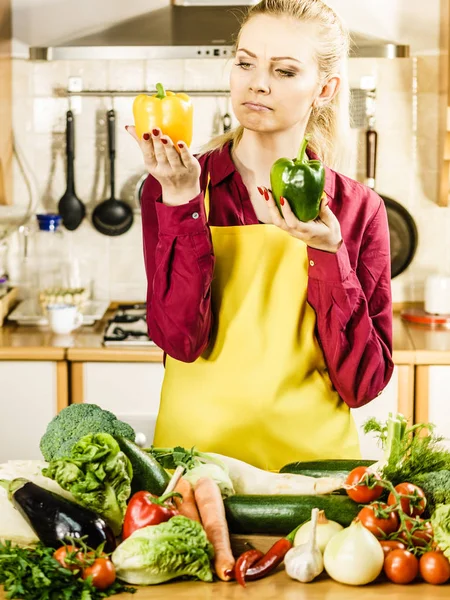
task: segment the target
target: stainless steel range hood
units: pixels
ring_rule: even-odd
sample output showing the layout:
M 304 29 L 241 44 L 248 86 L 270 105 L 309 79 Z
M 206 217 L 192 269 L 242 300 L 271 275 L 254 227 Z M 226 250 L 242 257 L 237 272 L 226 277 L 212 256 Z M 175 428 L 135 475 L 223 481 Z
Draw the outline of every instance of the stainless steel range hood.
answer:
M 69 41 L 61 45 L 50 47 L 30 47 L 30 59 L 37 60 L 104 59 L 108 60 L 129 59 L 202 58 L 228 57 L 232 55 L 234 44 L 239 27 L 239 22 L 249 5 L 256 4 L 258 0 L 172 0 L 171 5 L 125 21 L 94 34 Z M 409 56 L 409 47 L 391 42 L 352 33 L 351 57 L 375 57 L 392 58 Z

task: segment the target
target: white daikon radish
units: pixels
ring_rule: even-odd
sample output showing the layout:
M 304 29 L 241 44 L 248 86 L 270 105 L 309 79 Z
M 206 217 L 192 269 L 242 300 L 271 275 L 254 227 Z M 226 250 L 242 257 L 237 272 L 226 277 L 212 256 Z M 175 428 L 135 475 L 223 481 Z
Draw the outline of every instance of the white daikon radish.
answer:
M 236 494 L 299 495 L 318 495 L 331 493 L 341 488 L 345 481 L 341 478 L 328 477 L 318 478 L 298 474 L 276 473 L 257 468 L 245 462 L 223 455 L 209 452 L 208 455 L 222 461 L 226 466 Z

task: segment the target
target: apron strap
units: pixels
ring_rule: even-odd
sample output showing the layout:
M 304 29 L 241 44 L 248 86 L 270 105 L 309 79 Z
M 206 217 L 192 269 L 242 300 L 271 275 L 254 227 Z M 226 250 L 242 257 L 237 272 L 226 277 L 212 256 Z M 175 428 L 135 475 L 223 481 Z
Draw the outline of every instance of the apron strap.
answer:
M 206 189 L 204 195 L 204 204 L 205 210 L 206 220 L 207 222 L 209 218 L 210 208 L 210 196 L 209 189 L 210 177 L 210 173 L 208 172 Z

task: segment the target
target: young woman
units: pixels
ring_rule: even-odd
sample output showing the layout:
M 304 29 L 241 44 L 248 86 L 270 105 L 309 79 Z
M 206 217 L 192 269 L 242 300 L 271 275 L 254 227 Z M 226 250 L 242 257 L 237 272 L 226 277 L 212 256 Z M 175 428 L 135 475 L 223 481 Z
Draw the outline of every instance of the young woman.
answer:
M 142 207 L 145 263 L 148 281 L 148 324 L 151 337 L 166 353 L 166 370 L 154 442 L 157 447 L 179 445 L 227 454 L 267 469 L 277 469 L 289 461 L 325 458 L 351 458 L 359 456 L 358 436 L 350 411 L 376 398 L 393 374 L 389 236 L 385 209 L 380 197 L 366 187 L 332 170 L 345 152 L 345 135 L 348 124 L 348 84 L 345 74 L 349 37 L 335 13 L 321 0 L 263 0 L 250 9 L 239 35 L 230 81 L 232 105 L 240 127 L 210 143 L 208 151 L 195 158 L 183 142 L 178 153 L 171 140 L 156 129 L 138 139 L 133 127 L 127 128 L 140 145 L 149 175 L 143 190 Z M 310 135 L 308 154 L 327 164 L 325 194 L 318 219 L 305 223 L 298 221 L 285 201 L 280 214 L 270 193 L 270 168 L 277 158 L 295 156 L 306 132 Z

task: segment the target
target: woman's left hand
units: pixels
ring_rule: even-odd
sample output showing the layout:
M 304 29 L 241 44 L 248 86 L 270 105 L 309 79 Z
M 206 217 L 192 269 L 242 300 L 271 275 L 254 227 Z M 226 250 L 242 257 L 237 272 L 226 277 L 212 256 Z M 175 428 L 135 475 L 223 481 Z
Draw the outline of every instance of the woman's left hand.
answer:
M 265 188 L 258 188 L 263 190 L 264 199 L 266 199 L 273 224 L 287 232 L 294 237 L 303 241 L 312 248 L 329 252 L 336 253 L 339 249 L 342 243 L 342 236 L 339 222 L 334 214 L 328 206 L 328 198 L 324 195 L 321 202 L 319 215 L 316 219 L 308 222 L 303 222 L 297 219 L 293 213 L 286 199 L 282 199 L 280 203 L 284 202 L 281 207 L 282 216 L 270 191 Z

